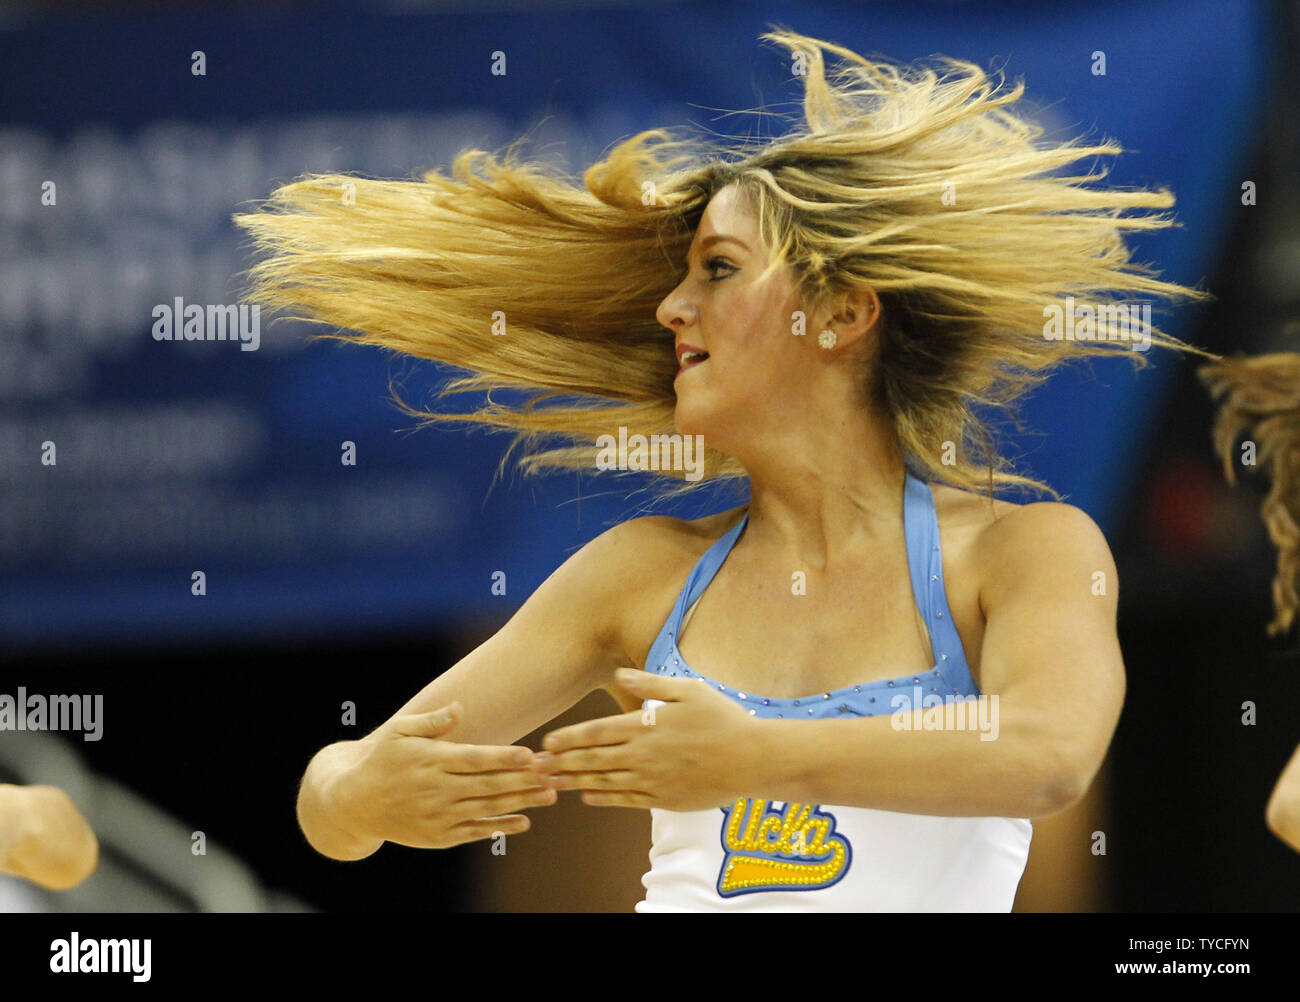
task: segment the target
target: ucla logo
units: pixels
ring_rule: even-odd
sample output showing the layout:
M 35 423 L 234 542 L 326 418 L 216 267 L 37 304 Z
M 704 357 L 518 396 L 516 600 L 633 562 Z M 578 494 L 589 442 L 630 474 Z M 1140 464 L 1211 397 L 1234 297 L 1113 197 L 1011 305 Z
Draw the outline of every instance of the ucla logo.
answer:
M 833 815 L 812 804 L 788 803 L 780 810 L 769 806 L 766 800 L 741 798 L 723 812 L 722 839 L 724 858 L 716 890 L 723 897 L 770 890 L 814 890 L 830 886 L 842 878 L 851 863 L 851 848 L 847 839 L 835 831 L 836 821 Z

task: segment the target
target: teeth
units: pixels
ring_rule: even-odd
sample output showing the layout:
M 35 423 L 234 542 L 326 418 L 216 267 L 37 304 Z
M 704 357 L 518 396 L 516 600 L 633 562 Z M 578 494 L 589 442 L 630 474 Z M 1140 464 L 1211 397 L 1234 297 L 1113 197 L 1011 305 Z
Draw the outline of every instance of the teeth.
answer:
M 683 353 L 681 363 L 684 365 L 693 360 L 699 358 L 703 358 L 707 357 L 707 353 L 689 352 Z

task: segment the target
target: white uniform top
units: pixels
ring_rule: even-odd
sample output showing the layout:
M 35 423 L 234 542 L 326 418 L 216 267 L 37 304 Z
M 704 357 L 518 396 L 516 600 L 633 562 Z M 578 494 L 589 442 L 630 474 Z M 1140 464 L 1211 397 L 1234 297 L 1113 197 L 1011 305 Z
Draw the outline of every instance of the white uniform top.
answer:
M 1028 819 L 993 817 L 938 817 L 842 806 L 773 802 L 747 797 L 712 810 L 680 812 L 652 808 L 650 870 L 641 878 L 647 894 L 635 911 L 870 911 L 875 912 L 1010 911 L 1028 856 L 1033 827 Z M 675 642 L 687 609 L 693 607 L 744 530 L 749 515 L 714 544 L 698 561 L 647 659 L 647 672 L 704 679 L 760 717 L 815 720 L 881 715 L 914 708 L 950 715 L 946 724 L 974 729 L 988 722 L 987 703 L 981 719 L 976 702 L 961 702 L 981 695 L 969 671 L 945 595 L 937 518 L 931 488 L 909 472 L 905 484 L 904 523 L 913 593 L 928 629 L 937 661 L 926 673 L 871 682 L 795 699 L 768 698 L 731 689 L 692 670 L 683 660 Z

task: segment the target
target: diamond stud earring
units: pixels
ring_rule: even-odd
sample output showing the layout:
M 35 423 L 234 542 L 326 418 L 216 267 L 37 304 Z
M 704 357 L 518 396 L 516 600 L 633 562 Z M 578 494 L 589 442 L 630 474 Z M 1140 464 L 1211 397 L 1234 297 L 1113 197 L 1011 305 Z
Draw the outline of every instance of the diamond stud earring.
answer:
M 830 328 L 824 330 L 819 334 L 818 341 L 819 345 L 824 349 L 831 349 L 837 344 L 837 334 Z

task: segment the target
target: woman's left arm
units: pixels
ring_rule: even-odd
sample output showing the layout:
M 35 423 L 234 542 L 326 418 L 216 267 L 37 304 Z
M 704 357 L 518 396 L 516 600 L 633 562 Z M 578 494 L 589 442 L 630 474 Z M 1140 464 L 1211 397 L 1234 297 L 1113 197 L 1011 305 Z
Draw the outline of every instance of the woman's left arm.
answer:
M 1082 510 L 1064 504 L 1042 503 L 1021 507 L 988 526 L 975 545 L 974 564 L 984 568 L 979 597 L 987 621 L 980 661 L 982 704 L 965 703 L 966 728 L 932 726 L 959 721 L 925 705 L 865 719 L 769 720 L 749 716 L 738 704 L 695 680 L 665 678 L 638 671 L 619 672 L 619 682 L 637 698 L 666 701 L 654 711 L 599 719 L 560 729 L 548 737 L 540 767 L 556 775 L 559 788 L 585 790 L 584 801 L 595 805 L 697 810 L 748 796 L 944 816 L 1038 817 L 1061 811 L 1082 797 L 1101 764 L 1117 723 L 1126 686 L 1116 630 L 1117 586 L 1115 566 L 1102 532 Z
M 980 591 L 986 624 L 980 659 L 981 689 L 988 701 L 966 729 L 927 729 L 925 709 L 846 721 L 760 721 L 761 740 L 754 792 L 768 797 L 936 815 L 1034 817 L 1060 812 L 1083 796 L 1103 761 L 1119 718 L 1125 691 L 1124 669 L 1116 631 L 1117 573 L 1104 536 L 1084 511 L 1064 504 L 1044 503 L 1024 506 L 993 523 L 980 537 L 975 558 L 985 569 Z M 940 723 L 940 709 L 930 711 L 930 723 Z

